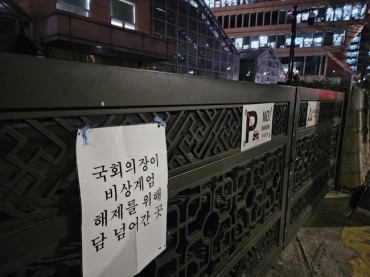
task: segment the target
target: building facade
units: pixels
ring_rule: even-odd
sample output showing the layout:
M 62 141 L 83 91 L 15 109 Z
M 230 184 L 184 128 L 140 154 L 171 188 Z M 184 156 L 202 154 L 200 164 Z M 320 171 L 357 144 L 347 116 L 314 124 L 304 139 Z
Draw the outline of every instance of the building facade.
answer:
M 346 2 L 330 1 L 278 1 L 239 1 L 233 0 L 209 1 L 207 3 L 228 35 L 233 41 L 238 50 L 249 49 L 257 49 L 269 46 L 273 48 L 280 59 L 285 71 L 288 72 L 289 52 L 291 41 L 291 20 L 290 13 L 296 4 L 299 12 L 297 19 L 297 30 L 295 42 L 294 73 L 298 74 L 303 80 L 318 80 L 328 77 L 336 79 L 338 71 L 350 74 L 357 70 L 361 31 L 366 21 L 366 16 L 368 9 L 367 1 Z M 307 22 L 310 12 L 314 12 L 316 16 L 314 26 L 308 26 Z
M 167 0 L 154 0 L 152 3 L 152 18 L 152 33 L 161 36 L 174 40 L 174 55 L 172 60 L 165 62 L 161 62 L 155 63 L 156 70 L 184 74 L 199 76 L 205 76 L 214 78 L 238 80 L 239 74 L 239 56 L 238 51 L 211 12 L 203 0 L 193 0 L 189 1 L 179 0 L 165 1 Z
M 107 64 L 193 75 L 227 79 L 237 79 L 239 72 L 239 55 L 237 50 L 207 6 L 202 0 L 187 1 L 183 0 L 168 1 L 152 0 L 24 0 L 16 1 L 0 0 L 0 21 L 5 27 L 0 28 L 0 48 L 7 49 L 30 54 L 35 53 L 57 58 L 86 62 Z M 25 22 L 22 26 L 18 22 Z
M 241 50 L 240 53 L 240 68 L 239 81 L 251 81 L 257 83 L 271 84 L 284 83 L 286 78 L 285 74 L 280 61 L 273 49 L 274 48 L 268 47 L 269 48 L 254 50 L 255 49 Z

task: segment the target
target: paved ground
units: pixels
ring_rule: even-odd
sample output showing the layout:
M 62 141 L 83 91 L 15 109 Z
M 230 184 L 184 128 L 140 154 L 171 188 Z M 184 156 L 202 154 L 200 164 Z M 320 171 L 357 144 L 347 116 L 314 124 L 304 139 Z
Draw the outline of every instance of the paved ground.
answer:
M 315 276 L 336 277 L 370 277 L 370 218 L 357 213 L 352 213 L 348 205 L 349 199 L 349 195 L 336 192 L 330 192 L 320 204 L 309 220 L 298 232 L 295 238 L 285 249 L 282 253 L 279 260 L 265 277 L 311 277 Z

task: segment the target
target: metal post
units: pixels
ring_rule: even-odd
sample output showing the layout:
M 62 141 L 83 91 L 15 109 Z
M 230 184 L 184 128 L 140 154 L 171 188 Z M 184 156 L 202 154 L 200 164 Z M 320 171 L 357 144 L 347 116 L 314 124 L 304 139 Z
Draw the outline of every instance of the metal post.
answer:
M 291 27 L 291 36 L 290 53 L 289 57 L 288 74 L 288 84 L 292 84 L 293 80 L 293 75 L 294 57 L 295 45 L 296 31 L 297 19 L 296 21 L 297 13 L 297 5 L 295 5 L 292 12 L 291 17 L 292 22 Z

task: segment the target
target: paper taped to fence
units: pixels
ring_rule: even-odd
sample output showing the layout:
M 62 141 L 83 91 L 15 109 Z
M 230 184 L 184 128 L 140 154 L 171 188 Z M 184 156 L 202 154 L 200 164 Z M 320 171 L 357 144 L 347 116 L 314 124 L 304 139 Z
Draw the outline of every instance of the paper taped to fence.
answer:
M 167 183 L 168 179 L 167 156 L 165 133 L 165 128 L 154 124 L 87 129 L 84 133 L 78 132 L 76 146 L 78 173 L 80 186 L 82 209 L 82 240 L 83 274 L 87 276 L 132 276 L 138 273 L 160 253 L 166 248 Z
M 265 103 L 261 104 L 243 105 L 242 125 L 242 129 L 241 152 L 251 148 L 271 140 L 272 134 L 273 117 L 274 103 Z
M 306 127 L 309 127 L 314 126 L 318 124 L 319 112 L 320 106 L 320 102 L 316 101 L 308 101 L 307 111 L 306 122 Z

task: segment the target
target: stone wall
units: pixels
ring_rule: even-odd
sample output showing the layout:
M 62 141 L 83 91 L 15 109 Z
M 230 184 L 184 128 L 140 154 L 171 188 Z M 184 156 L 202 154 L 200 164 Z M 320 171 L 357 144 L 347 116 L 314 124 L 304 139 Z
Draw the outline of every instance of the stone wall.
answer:
M 361 88 L 354 87 L 351 95 L 349 101 L 348 114 L 343 147 L 343 156 L 341 172 L 341 187 L 346 188 L 353 189 L 364 184 L 366 175 L 370 169 L 370 136 L 369 131 L 370 123 L 369 102 L 370 100 L 368 92 Z

